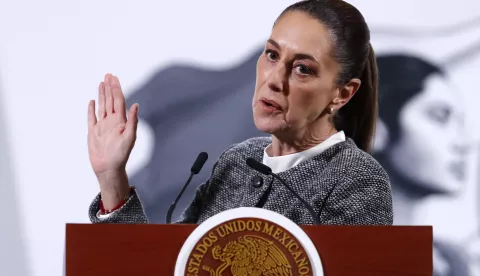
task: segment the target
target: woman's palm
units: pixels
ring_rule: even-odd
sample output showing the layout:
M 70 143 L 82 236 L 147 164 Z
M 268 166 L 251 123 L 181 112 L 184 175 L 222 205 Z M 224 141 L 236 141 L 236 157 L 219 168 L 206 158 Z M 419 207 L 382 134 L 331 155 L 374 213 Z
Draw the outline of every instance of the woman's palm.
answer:
M 137 115 L 138 105 L 134 105 L 130 108 L 127 121 L 125 106 L 125 99 L 117 77 L 107 74 L 104 81 L 99 85 L 98 102 L 98 120 L 95 111 L 95 101 L 92 100 L 89 104 L 88 115 L 88 147 L 90 160 L 93 170 L 98 175 L 110 171 L 124 170 L 132 149 L 134 145 L 136 137 L 136 131 L 138 120 Z

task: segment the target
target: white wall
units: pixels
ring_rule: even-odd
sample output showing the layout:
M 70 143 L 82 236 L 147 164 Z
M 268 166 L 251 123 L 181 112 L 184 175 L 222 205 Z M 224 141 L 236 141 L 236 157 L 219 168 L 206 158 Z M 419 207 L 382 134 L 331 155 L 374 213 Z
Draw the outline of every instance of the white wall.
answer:
M 10 197 L 18 202 L 0 200 L 2 209 L 11 216 L 12 226 L 7 226 L 7 234 L 16 239 L 20 247 L 6 250 L 19 251 L 10 259 L 0 258 L 0 266 L 20 276 L 62 275 L 65 223 L 72 222 L 88 223 L 87 209 L 98 188 L 88 160 L 86 142 L 86 112 L 89 99 L 96 98 L 96 86 L 106 72 L 111 72 L 118 75 L 127 94 L 144 81 L 153 71 L 173 61 L 191 62 L 220 67 L 229 66 L 245 57 L 268 36 L 273 21 L 283 8 L 294 1 L 283 0 L 241 1 L 98 1 L 88 0 L 76 2 L 53 0 L 36 1 L 30 0 L 9 1 L 1 0 L 0 5 L 0 74 L 1 92 L 0 111 L 7 117 L 5 134 L 1 129 L 9 147 L 7 156 L 0 145 L 0 164 L 7 163 L 10 176 L 0 178 L 1 198 Z M 480 1 L 466 0 L 456 7 L 451 1 L 398 1 L 386 0 L 366 1 L 354 0 L 355 4 L 363 11 L 373 30 L 383 24 L 418 28 L 418 26 L 432 27 L 449 25 L 456 21 L 480 15 Z M 447 200 L 432 200 L 418 219 L 420 223 L 434 223 L 442 226 L 442 234 L 457 232 L 460 238 L 471 234 L 476 225 L 472 222 L 474 198 L 472 193 L 467 193 L 460 205 Z M 442 60 L 460 47 L 480 38 L 480 30 L 445 38 L 430 37 L 415 39 L 398 39 L 374 34 L 374 42 L 379 52 L 394 49 L 400 49 L 424 53 L 437 60 Z M 456 70 L 451 72 L 467 94 L 469 108 L 474 112 L 480 98 L 475 85 L 475 77 L 479 75 L 480 59 L 478 54 L 464 70 Z M 128 168 L 133 171 L 147 159 L 150 139 L 148 130 L 141 126 L 138 141 Z M 6 253 L 2 238 L 0 240 L 0 256 Z M 27 255 L 23 256 L 21 237 L 25 241 Z M 28 268 L 16 270 L 20 263 L 28 264 Z M 20 225 L 24 228 L 17 233 L 16 225 Z
M 29 261 L 25 246 L 25 230 L 22 226 L 23 222 L 22 215 L 22 207 L 19 203 L 19 196 L 17 189 L 14 169 L 14 164 L 12 164 L 11 152 L 9 148 L 10 142 L 8 138 L 7 118 L 3 109 L 3 100 L 0 96 L 0 194 L 1 198 L 0 203 L 0 209 L 3 215 L 0 221 L 0 269 L 4 275 L 28 275 L 29 267 Z

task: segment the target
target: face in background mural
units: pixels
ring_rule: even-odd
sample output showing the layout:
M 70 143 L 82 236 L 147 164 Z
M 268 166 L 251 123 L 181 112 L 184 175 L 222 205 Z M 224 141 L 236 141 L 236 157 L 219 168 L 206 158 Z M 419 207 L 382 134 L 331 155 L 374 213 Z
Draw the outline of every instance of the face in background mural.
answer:
M 468 151 L 468 139 L 464 126 L 464 114 L 460 98 L 455 88 L 439 68 L 419 58 L 399 55 L 379 56 L 378 61 L 380 73 L 380 117 L 388 134 L 387 142 L 380 155 L 381 162 L 386 164 L 387 169 L 392 176 L 392 181 L 403 182 L 395 184 L 407 190 L 424 194 L 457 192 L 465 181 L 466 171 L 466 155 Z

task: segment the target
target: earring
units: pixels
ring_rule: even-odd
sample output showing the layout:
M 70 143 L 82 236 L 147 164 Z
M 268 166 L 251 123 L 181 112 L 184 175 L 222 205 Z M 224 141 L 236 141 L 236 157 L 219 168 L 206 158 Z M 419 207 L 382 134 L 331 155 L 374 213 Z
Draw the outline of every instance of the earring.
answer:
M 334 111 L 333 107 L 329 107 L 328 113 L 331 114 L 335 113 L 334 112 Z

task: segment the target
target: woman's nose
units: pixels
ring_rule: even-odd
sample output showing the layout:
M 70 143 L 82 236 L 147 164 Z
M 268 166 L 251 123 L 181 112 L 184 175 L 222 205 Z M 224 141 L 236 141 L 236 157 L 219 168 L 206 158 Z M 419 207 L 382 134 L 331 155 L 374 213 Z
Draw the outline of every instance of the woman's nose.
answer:
M 464 156 L 465 155 L 469 153 L 471 146 L 467 143 L 454 143 L 453 148 L 453 149 L 456 154 Z
M 473 140 L 467 133 L 463 132 L 464 133 L 459 133 L 457 137 L 456 137 L 452 146 L 452 151 L 453 149 L 454 153 L 462 156 L 467 155 L 470 151 L 472 147 L 474 142 Z
M 466 124 L 466 119 L 464 113 L 463 116 L 459 116 L 458 119 L 458 124 L 455 132 L 456 134 L 453 141 L 452 149 L 455 154 L 463 156 L 468 154 L 474 145 L 475 144 L 475 140 L 472 135 L 468 130 L 468 128 Z
M 269 76 L 268 77 L 267 83 L 270 89 L 275 92 L 284 92 L 285 90 L 286 85 L 288 77 L 286 72 L 287 72 L 285 66 L 281 64 L 277 64 L 272 70 Z

